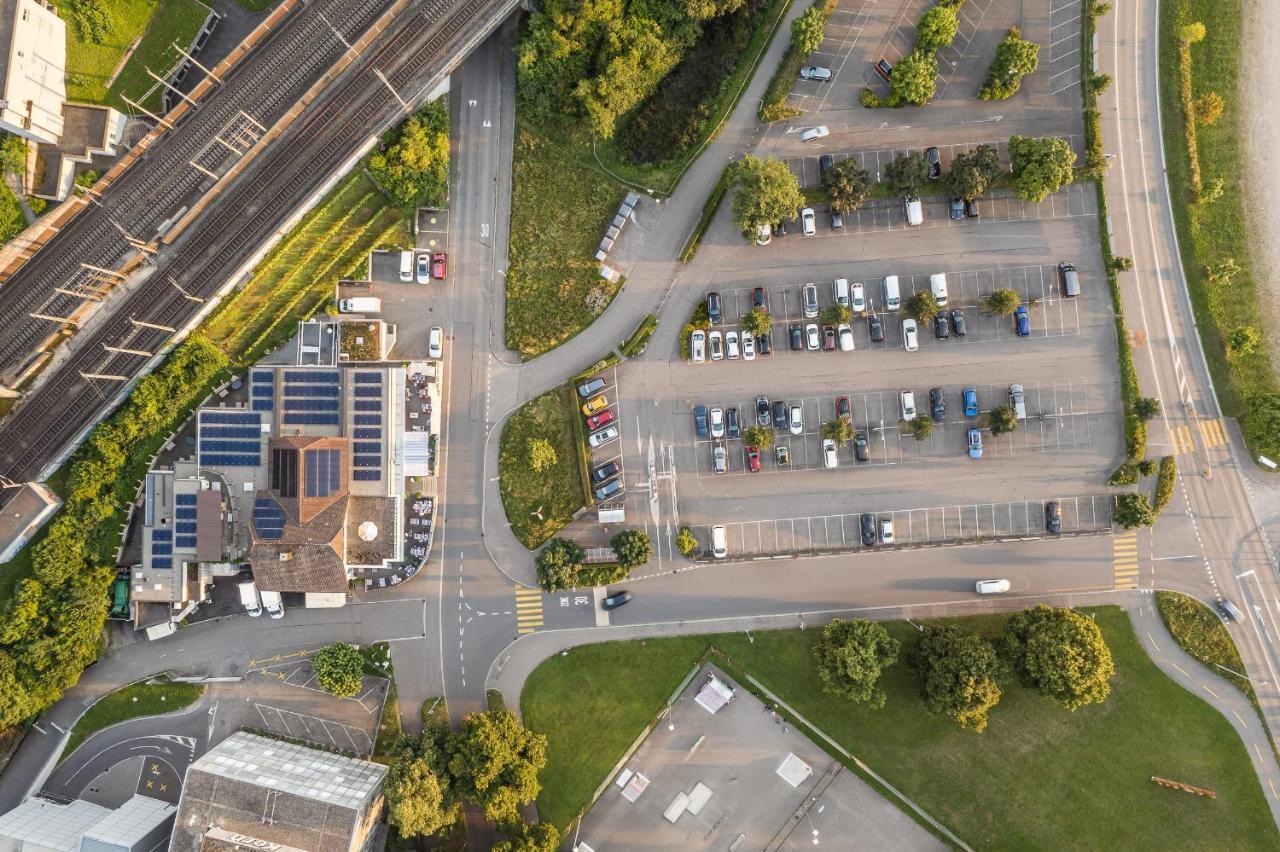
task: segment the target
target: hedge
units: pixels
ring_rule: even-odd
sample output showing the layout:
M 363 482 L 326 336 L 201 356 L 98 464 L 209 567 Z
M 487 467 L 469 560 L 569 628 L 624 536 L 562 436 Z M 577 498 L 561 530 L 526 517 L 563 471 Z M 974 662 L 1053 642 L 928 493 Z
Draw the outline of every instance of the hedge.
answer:
M 635 357 L 643 353 L 657 325 L 657 317 L 653 314 L 647 314 L 626 341 L 622 345 L 619 350 L 623 356 L 630 358 Z
M 684 245 L 680 257 L 681 261 L 686 263 L 692 260 L 701 241 L 725 194 L 732 182 L 734 172 L 732 162 L 725 167 L 705 202 L 697 224 Z
M 1172 498 L 1177 476 L 1177 467 L 1175 458 L 1171 455 L 1166 455 L 1161 459 L 1158 472 L 1153 503 L 1153 509 L 1158 515 L 1167 507 Z
M 787 106 L 786 99 L 801 68 L 808 59 L 808 55 L 797 50 L 793 42 L 788 48 L 782 60 L 771 79 L 761 102 L 758 115 L 762 122 L 769 123 L 798 115 L 799 111 Z M 812 7 L 819 10 L 823 14 L 824 25 L 834 8 L 834 4 L 826 0 L 815 0 Z

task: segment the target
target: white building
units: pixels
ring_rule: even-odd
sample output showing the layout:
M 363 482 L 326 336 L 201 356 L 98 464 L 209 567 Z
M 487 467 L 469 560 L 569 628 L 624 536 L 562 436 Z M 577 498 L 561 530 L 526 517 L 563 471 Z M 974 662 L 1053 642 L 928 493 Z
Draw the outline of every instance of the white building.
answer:
M 41 798 L 31 798 L 0 817 L 0 852 L 148 852 L 165 846 L 168 842 L 177 808 L 174 804 L 136 794 L 114 811 L 80 799 L 64 804 Z

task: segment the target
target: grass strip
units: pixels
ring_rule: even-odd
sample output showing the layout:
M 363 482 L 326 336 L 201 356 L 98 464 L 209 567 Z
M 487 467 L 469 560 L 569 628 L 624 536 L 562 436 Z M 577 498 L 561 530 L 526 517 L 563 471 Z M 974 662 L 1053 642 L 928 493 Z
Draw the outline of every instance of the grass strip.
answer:
M 801 68 L 808 59 L 808 54 L 798 51 L 793 41 L 788 47 L 778 67 L 771 78 L 759 108 L 758 115 L 762 122 L 769 123 L 799 115 L 800 111 L 787 105 L 787 98 Z M 819 10 L 823 16 L 824 26 L 836 4 L 827 0 L 815 0 L 812 7 Z
M 584 475 L 577 445 L 581 443 L 581 417 L 576 408 L 574 390 L 566 383 L 523 405 L 512 414 L 503 429 L 500 441 L 499 473 L 501 498 L 512 532 L 523 545 L 532 550 L 566 526 L 585 502 Z M 539 439 L 547 441 L 555 451 L 555 464 L 536 472 L 530 464 L 530 442 Z
M 1245 667 L 1233 640 L 1219 617 L 1208 607 L 1197 599 L 1178 592 L 1155 591 L 1155 600 L 1161 619 L 1178 645 L 1192 657 L 1239 689 L 1256 703 L 1256 695 L 1250 681 L 1236 673 L 1244 673 Z
M 704 236 L 726 193 L 733 181 L 734 164 L 730 164 L 725 167 L 704 204 L 698 221 L 694 229 L 686 241 L 680 256 L 681 261 L 686 263 L 692 260 Z
M 105 696 L 94 703 L 74 725 L 59 760 L 71 754 L 93 734 L 108 727 L 131 719 L 174 712 L 189 706 L 199 699 L 204 689 L 203 685 L 190 683 L 175 683 L 164 678 L 125 686 Z
M 619 350 L 623 356 L 630 358 L 635 357 L 643 353 L 657 325 L 657 316 L 653 314 L 647 314 L 637 327 L 622 345 Z
M 147 74 L 147 69 L 161 75 L 173 67 L 181 55 L 171 46 L 175 43 L 186 51 L 201 28 L 210 10 L 195 0 L 163 0 L 150 20 L 140 42 L 109 89 L 106 103 L 126 114 L 136 111 L 124 101 L 125 97 L 158 114 L 163 112 L 162 97 L 165 89 Z M 68 28 L 69 35 L 76 28 L 71 24 Z
M 823 694 L 812 652 L 820 631 L 775 631 L 665 638 L 581 646 L 546 660 L 530 675 L 520 701 L 526 725 L 548 736 L 548 760 L 537 805 L 542 818 L 562 827 L 570 823 L 633 740 L 696 661 L 712 646 L 724 655 L 730 671 L 748 672 L 976 849 L 1079 848 L 1269 848 L 1280 841 L 1263 793 L 1240 738 L 1219 712 L 1166 677 L 1148 658 L 1122 609 L 1091 609 L 1113 654 L 1117 670 L 1107 702 L 1070 712 L 1016 681 L 1002 683 L 1003 695 L 984 734 L 976 734 L 924 710 L 917 678 L 906 661 L 920 634 L 905 621 L 885 625 L 903 645 L 900 660 L 881 680 L 889 699 L 879 711 Z M 1148 781 L 1153 773 L 1217 790 L 1217 800 L 1201 799 L 1161 788 Z M 993 638 L 1002 628 L 1005 615 L 945 620 Z M 1072 806 L 1062 807 L 1064 791 L 1070 791 Z

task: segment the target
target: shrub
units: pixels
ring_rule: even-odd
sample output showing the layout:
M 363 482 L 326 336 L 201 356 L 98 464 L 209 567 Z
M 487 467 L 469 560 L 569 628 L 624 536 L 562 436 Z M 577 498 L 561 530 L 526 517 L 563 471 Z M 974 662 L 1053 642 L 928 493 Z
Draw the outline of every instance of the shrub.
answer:
M 556 465 L 558 457 L 553 446 L 545 438 L 531 438 L 528 442 L 528 461 L 530 466 L 534 471 L 541 472 Z
M 1262 338 L 1259 330 L 1251 326 L 1240 326 L 1231 330 L 1226 341 L 1226 350 L 1229 357 L 1246 356 L 1255 352 Z
M 1139 476 L 1138 466 L 1131 461 L 1125 461 L 1108 477 L 1108 484 L 1112 486 L 1122 486 L 1135 484 L 1138 480 Z
M 683 555 L 688 556 L 697 548 L 697 541 L 690 528 L 686 526 L 681 528 L 677 536 L 675 543 L 677 548 Z
M 931 51 L 951 45 L 958 31 L 958 7 L 942 4 L 929 8 L 920 19 L 916 28 L 916 49 Z
M 537 579 L 544 590 L 551 592 L 561 589 L 574 587 L 585 556 L 585 551 L 573 541 L 562 538 L 555 538 L 550 541 L 536 559 Z
M 617 557 L 619 565 L 628 570 L 632 569 L 647 562 L 651 555 L 652 549 L 650 538 L 644 530 L 634 529 L 620 532 L 613 537 L 610 544 Z
M 449 118 L 446 106 L 442 100 L 428 103 L 391 133 L 379 150 L 370 155 L 368 169 L 375 182 L 402 208 L 444 204 L 448 194 L 449 150 Z
M 1132 492 L 1117 495 L 1115 511 L 1113 518 L 1115 523 L 1127 530 L 1145 526 L 1151 526 L 1155 520 L 1155 515 L 1149 502 L 1145 495 Z
M 938 65 L 936 56 L 932 51 L 917 49 L 901 59 L 894 69 L 890 81 L 890 94 L 887 102 L 888 106 L 912 105 L 921 107 L 935 96 Z
M 979 98 L 985 100 L 1007 99 L 1018 91 L 1023 77 L 1034 72 L 1038 66 L 1038 44 L 1022 39 L 1020 31 L 1016 26 L 1009 30 L 1005 39 L 998 45 L 995 58 L 990 66 L 987 79 L 979 94 Z
M 358 695 L 361 689 L 364 658 L 356 647 L 345 642 L 338 642 L 318 650 L 311 658 L 311 663 L 316 676 L 317 683 L 322 690 L 338 697 L 349 698 Z
M 1156 591 L 1154 597 L 1161 619 L 1177 643 L 1192 657 L 1233 683 L 1253 700 L 1255 696 L 1250 680 L 1231 674 L 1245 670 L 1236 646 L 1220 617 L 1198 600 L 1178 592 Z
M 908 426 L 911 434 L 916 441 L 922 441 L 931 436 L 933 431 L 933 424 L 931 419 L 928 415 L 920 414 L 908 421 Z
M 1224 102 L 1221 96 L 1215 92 L 1210 91 L 1194 100 L 1194 110 L 1197 120 L 1207 125 L 1213 125 L 1221 115 L 1224 109 Z
M 1161 458 L 1152 509 L 1156 515 L 1162 513 L 1172 499 L 1177 476 L 1177 467 L 1175 459 L 1172 455 Z
M 1280 393 L 1257 393 L 1248 398 L 1246 402 L 1246 412 L 1243 422 L 1243 430 L 1250 445 L 1255 451 L 1280 461 Z
M 859 102 L 862 107 L 871 109 L 878 108 L 884 105 L 883 100 L 869 88 L 864 88 L 859 95 Z
M 1159 399 L 1150 397 L 1139 397 L 1134 403 L 1134 414 L 1140 419 L 1144 421 L 1148 421 L 1158 416 L 1161 411 L 1161 404 Z
M 1150 477 L 1157 473 L 1159 463 L 1154 459 L 1144 459 L 1136 463 L 1137 473 L 1144 477 Z
M 1147 424 L 1134 414 L 1125 414 L 1125 437 L 1126 453 L 1129 458 L 1136 461 L 1145 457 L 1147 438 Z

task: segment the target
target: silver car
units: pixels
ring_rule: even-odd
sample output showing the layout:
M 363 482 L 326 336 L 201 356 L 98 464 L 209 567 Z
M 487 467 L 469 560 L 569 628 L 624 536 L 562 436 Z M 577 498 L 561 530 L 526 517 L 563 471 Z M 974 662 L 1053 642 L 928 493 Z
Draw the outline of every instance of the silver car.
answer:
M 802 435 L 804 430 L 802 408 L 800 404 L 791 404 L 789 411 L 789 429 L 791 434 L 796 435 Z
M 715 474 L 723 474 L 727 472 L 727 454 L 724 446 L 717 444 L 713 451 L 713 466 Z

